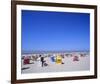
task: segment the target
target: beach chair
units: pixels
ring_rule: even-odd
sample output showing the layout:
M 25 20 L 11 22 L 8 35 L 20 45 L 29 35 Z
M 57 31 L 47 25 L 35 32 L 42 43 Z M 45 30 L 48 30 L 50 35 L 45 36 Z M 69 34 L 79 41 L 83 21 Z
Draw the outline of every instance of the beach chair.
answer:
M 62 58 L 59 54 L 56 58 L 56 64 L 62 64 Z
M 52 63 L 53 62 L 55 62 L 55 59 L 53 55 L 51 58 Z
M 87 55 L 85 54 L 80 54 L 80 57 L 85 57 Z
M 78 56 L 74 56 L 73 61 L 79 61 L 79 57 Z
M 24 65 L 31 63 L 30 62 L 30 60 L 28 59 L 24 59 L 23 63 L 24 61 Z

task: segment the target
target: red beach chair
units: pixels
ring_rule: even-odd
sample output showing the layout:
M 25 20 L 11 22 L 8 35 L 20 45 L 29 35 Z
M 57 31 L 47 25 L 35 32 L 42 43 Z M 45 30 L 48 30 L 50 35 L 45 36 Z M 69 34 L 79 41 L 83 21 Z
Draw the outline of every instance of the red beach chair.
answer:
M 28 59 L 24 59 L 24 65 L 27 64 L 29 64 L 30 60 Z

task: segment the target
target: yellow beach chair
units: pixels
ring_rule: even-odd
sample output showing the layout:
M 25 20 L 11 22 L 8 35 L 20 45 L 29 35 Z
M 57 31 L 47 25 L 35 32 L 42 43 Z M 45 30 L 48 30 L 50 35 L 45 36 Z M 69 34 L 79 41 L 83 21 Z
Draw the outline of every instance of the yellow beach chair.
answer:
M 59 54 L 56 58 L 56 64 L 62 64 L 62 58 Z

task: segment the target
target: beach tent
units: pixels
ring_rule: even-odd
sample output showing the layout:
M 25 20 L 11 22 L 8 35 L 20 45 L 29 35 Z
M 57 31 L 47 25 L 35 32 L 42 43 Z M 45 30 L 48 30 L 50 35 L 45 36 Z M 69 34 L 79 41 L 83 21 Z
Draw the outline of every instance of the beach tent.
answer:
M 62 57 L 59 55 L 57 55 L 56 60 L 57 65 L 58 64 L 62 64 Z

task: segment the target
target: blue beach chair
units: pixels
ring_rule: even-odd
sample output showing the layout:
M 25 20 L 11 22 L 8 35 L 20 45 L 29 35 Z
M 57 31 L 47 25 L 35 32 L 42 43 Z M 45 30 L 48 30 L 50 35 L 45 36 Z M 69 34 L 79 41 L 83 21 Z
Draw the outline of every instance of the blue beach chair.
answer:
M 52 63 L 53 62 L 55 62 L 55 59 L 53 55 L 51 58 Z

